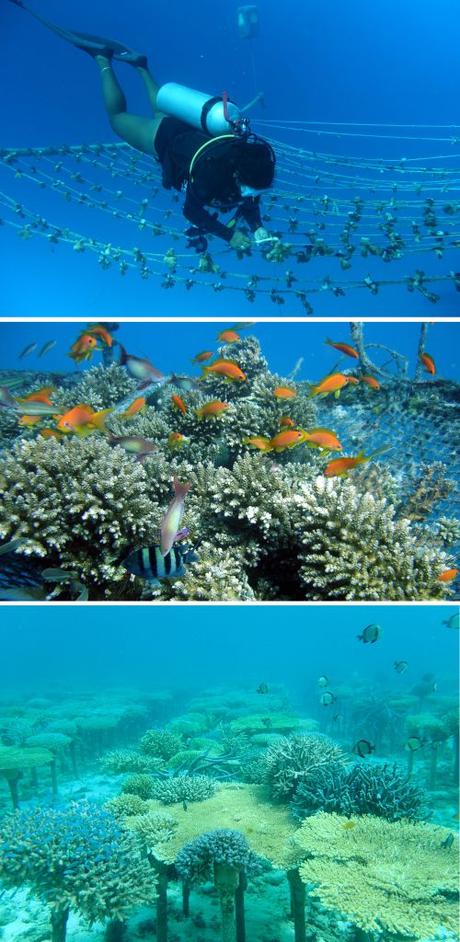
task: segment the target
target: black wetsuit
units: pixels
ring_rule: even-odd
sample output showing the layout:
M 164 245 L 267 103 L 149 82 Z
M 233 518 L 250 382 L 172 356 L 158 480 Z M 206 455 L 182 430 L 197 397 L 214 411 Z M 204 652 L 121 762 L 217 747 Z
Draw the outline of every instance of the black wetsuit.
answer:
M 238 161 L 238 140 L 212 138 L 204 133 L 173 117 L 164 117 L 160 124 L 155 139 L 155 148 L 163 171 L 162 178 L 163 186 L 168 189 L 185 190 L 186 196 L 183 211 L 185 218 L 204 233 L 211 233 L 229 242 L 235 230 L 218 221 L 217 214 L 208 213 L 204 206 L 214 207 L 219 211 L 236 210 L 235 218 L 245 220 L 252 232 L 262 226 L 260 210 L 260 197 L 242 197 L 234 177 Z M 194 165 L 190 180 L 190 165 L 199 148 L 208 141 L 216 141 L 206 147 Z

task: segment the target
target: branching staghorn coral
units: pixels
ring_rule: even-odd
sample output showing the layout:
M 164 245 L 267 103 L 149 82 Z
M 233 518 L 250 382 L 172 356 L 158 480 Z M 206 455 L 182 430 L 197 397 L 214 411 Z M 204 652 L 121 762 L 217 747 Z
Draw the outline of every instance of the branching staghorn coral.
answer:
M 138 795 L 130 793 L 123 793 L 104 803 L 104 807 L 114 815 L 117 819 L 129 816 L 134 816 L 138 817 L 147 814 L 148 810 L 148 805 L 146 801 Z
M 353 819 L 353 827 L 349 828 L 349 820 L 338 815 L 321 813 L 306 819 L 296 834 L 292 844 L 304 861 L 300 866 L 301 879 L 308 885 L 315 885 L 308 891 L 320 900 L 324 906 L 342 914 L 356 926 L 365 931 L 382 933 L 389 942 L 403 938 L 414 940 L 433 937 L 439 928 L 456 933 L 458 926 L 458 892 L 457 873 L 458 839 L 445 842 L 451 833 L 447 829 L 426 824 L 403 821 L 389 822 L 377 817 L 365 816 Z
M 227 600 L 411 600 L 448 598 L 452 591 L 448 583 L 438 582 L 440 573 L 454 565 L 444 548 L 458 531 L 448 517 L 437 527 L 432 520 L 419 526 L 405 511 L 407 493 L 385 462 L 357 469 L 348 480 L 326 479 L 322 473 L 326 457 L 304 445 L 280 454 L 259 455 L 242 442 L 247 435 L 274 435 L 284 413 L 303 427 L 327 423 L 341 436 L 342 421 L 346 430 L 345 441 L 358 449 L 369 424 L 369 402 L 360 407 L 354 389 L 343 394 L 344 404 L 318 404 L 308 398 L 308 383 L 296 383 L 297 398 L 286 401 L 274 398 L 274 386 L 287 382 L 269 371 L 254 337 L 224 348 L 222 354 L 240 363 L 249 380 L 231 384 L 210 373 L 202 383 L 189 381 L 186 389 L 169 384 L 155 391 L 145 412 L 131 419 L 109 416 L 106 427 L 114 434 L 144 435 L 158 446 L 143 466 L 119 447 L 112 448 L 99 432 L 82 442 L 71 436 L 62 442 L 27 439 L 0 459 L 0 496 L 5 497 L 0 515 L 0 539 L 24 536 L 28 541 L 14 554 L 47 557 L 46 565 L 76 572 L 92 599 L 105 598 L 214 601 Z M 128 574 L 121 564 L 130 551 L 158 544 L 158 527 L 169 501 L 173 476 L 191 483 L 184 520 L 198 556 L 180 579 L 155 585 Z M 113 388 L 119 399 L 118 381 L 126 380 L 126 371 L 116 366 L 91 368 L 84 377 L 96 408 L 106 404 Z M 196 407 L 213 398 L 224 398 L 230 406 L 220 419 L 197 419 Z M 171 449 L 167 439 L 172 429 L 187 436 L 183 446 Z M 173 391 L 182 395 L 188 409 L 185 416 L 170 402 Z M 446 494 L 437 487 L 436 500 Z
M 268 748 L 263 758 L 265 766 L 265 782 L 268 787 L 269 793 L 273 799 L 286 801 L 292 799 L 301 782 L 307 781 L 313 788 L 317 773 L 322 774 L 326 769 L 335 772 L 344 766 L 345 758 L 340 748 L 326 737 L 310 735 L 291 735 L 280 739 Z
M 113 750 L 104 754 L 100 760 L 100 764 L 103 769 L 110 773 L 145 773 L 161 771 L 164 767 L 164 762 L 156 756 L 152 756 L 129 750 Z
M 182 736 L 169 730 L 152 728 L 147 730 L 142 737 L 140 741 L 140 745 L 142 752 L 152 757 L 158 757 L 164 760 L 168 760 L 182 748 L 183 744 Z
M 348 817 L 370 814 L 392 821 L 404 819 L 415 820 L 423 818 L 427 815 L 425 795 L 419 787 L 411 782 L 403 771 L 395 764 L 377 763 L 379 764 L 355 765 L 351 769 L 339 768 L 318 770 L 314 778 L 303 779 L 298 786 L 291 802 L 291 808 L 295 818 L 301 821 L 319 811 L 334 812 Z
M 56 403 L 63 412 L 80 403 L 85 403 L 97 411 L 111 407 L 121 401 L 136 389 L 136 381 L 131 378 L 125 369 L 115 364 L 109 366 L 99 365 L 91 367 L 83 372 L 79 381 L 75 383 L 68 389 L 60 390 L 53 395 L 53 403 Z
M 32 895 L 44 901 L 50 908 L 52 942 L 65 942 L 67 920 L 71 910 L 80 913 L 90 924 L 105 919 L 123 919 L 135 905 L 151 902 L 155 895 L 155 882 L 148 864 L 143 860 L 135 837 L 121 830 L 112 814 L 86 802 L 78 802 L 63 810 L 38 808 L 6 816 L 0 827 L 0 878 L 6 887 L 26 887 Z
M 183 802 L 200 802 L 209 798 L 214 794 L 216 787 L 216 783 L 210 778 L 204 775 L 192 775 L 183 774 L 164 778 L 156 778 L 152 780 L 153 783 L 150 798 L 154 798 L 167 805 Z
M 0 515 L 0 532 L 3 537 L 22 537 L 27 540 L 24 551 L 46 557 L 49 565 L 54 562 L 61 567 L 77 571 L 80 581 L 89 586 L 107 585 L 125 578 L 127 573 L 118 565 L 120 553 L 133 543 L 154 542 L 160 513 L 146 494 L 145 474 L 141 465 L 130 458 L 119 448 L 112 448 L 98 435 L 82 441 L 74 438 L 61 442 L 39 439 L 18 444 L 0 460 L 0 493 L 2 500 Z

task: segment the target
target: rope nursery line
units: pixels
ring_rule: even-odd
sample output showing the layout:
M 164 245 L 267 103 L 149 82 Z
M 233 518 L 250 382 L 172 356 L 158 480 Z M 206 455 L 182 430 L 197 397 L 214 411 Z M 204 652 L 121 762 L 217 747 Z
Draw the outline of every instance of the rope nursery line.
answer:
M 429 141 L 450 142 L 453 154 L 388 158 L 322 153 L 270 139 L 277 156 L 276 186 L 263 197 L 263 224 L 280 240 L 261 250 L 237 254 L 224 243 L 212 238 L 209 250 L 200 255 L 187 249 L 183 231 L 187 225 L 181 211 L 182 195 L 162 188 L 160 170 L 155 162 L 122 143 L 0 149 L 0 190 L 1 224 L 26 243 L 33 237 L 95 255 L 101 269 L 125 274 L 134 269 L 144 279 L 155 279 L 164 290 L 180 284 L 189 290 L 198 285 L 216 292 L 234 291 L 253 303 L 261 294 L 278 306 L 295 299 L 309 315 L 314 313 L 312 300 L 324 291 L 339 299 L 352 291 L 365 289 L 370 297 L 391 286 L 400 286 L 435 304 L 441 297 L 431 286 L 451 285 L 460 293 L 460 275 L 456 254 L 460 243 L 460 138 L 430 137 Z M 300 131 L 328 128 L 393 129 L 387 140 L 400 141 L 399 130 L 458 131 L 459 125 L 406 125 L 261 121 L 260 127 L 288 130 L 291 123 Z M 429 140 L 413 135 L 412 142 Z M 62 204 L 71 204 L 67 212 L 62 213 Z M 376 135 L 362 132 L 367 139 Z

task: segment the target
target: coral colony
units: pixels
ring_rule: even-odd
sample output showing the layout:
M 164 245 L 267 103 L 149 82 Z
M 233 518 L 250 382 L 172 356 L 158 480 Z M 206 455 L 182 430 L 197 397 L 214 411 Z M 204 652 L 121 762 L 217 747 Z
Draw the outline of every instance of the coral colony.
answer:
M 106 361 L 118 347 L 122 363 L 111 362 L 61 377 L 10 371 L 3 375 L 0 426 L 4 447 L 0 460 L 1 503 L 0 516 L 0 590 L 5 598 L 212 600 L 439 600 L 455 597 L 455 548 L 460 536 L 454 497 L 457 384 L 436 378 L 434 360 L 423 350 L 427 327 L 423 324 L 416 377 L 409 380 L 405 358 L 392 351 L 396 372 L 374 367 L 360 325 L 353 325 L 353 345 L 328 341 L 340 367 L 322 380 L 296 381 L 297 368 L 286 378 L 272 373 L 254 336 L 220 345 L 215 361 L 207 350 L 195 357 L 204 368 L 202 377 L 164 376 L 146 360 L 128 354 L 120 344 L 102 345 Z M 94 349 L 76 351 L 77 343 L 96 337 L 87 331 L 72 348 L 71 357 L 89 359 Z
M 179 691 L 117 691 L 2 699 L 0 706 L 0 769 L 6 785 L 0 792 L 0 916 L 4 925 L 14 924 L 21 907 L 32 912 L 37 936 L 63 942 L 76 932 L 105 930 L 106 938 L 152 937 L 162 941 L 200 937 L 200 929 L 225 942 L 295 938 L 295 942 L 326 939 L 330 942 L 417 942 L 458 938 L 457 839 L 451 827 L 458 782 L 454 698 L 418 688 L 429 685 L 426 675 L 403 695 L 380 689 L 381 710 L 377 711 L 375 689 L 362 677 L 336 685 L 339 720 L 323 707 L 319 690 L 312 691 L 312 709 L 319 719 L 292 710 L 285 688 L 261 684 L 257 690 L 214 688 L 189 699 Z M 374 744 L 365 756 L 361 710 L 374 696 Z M 436 745 L 437 781 L 433 783 L 432 746 Z M 55 762 L 58 793 L 50 772 Z

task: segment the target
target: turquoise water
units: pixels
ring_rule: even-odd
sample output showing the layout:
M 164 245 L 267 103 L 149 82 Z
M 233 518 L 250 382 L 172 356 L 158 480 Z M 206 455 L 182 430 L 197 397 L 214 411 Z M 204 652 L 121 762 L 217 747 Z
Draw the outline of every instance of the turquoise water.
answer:
M 238 938 L 232 901 L 237 881 L 247 875 L 246 892 L 235 895 L 238 932 L 242 933 L 244 911 L 248 937 L 259 942 L 295 939 L 372 940 L 381 933 L 388 939 L 457 939 L 455 893 L 432 889 L 455 885 L 458 819 L 455 719 L 458 715 L 458 630 L 452 626 L 458 607 L 356 606 L 268 607 L 159 608 L 154 619 L 148 607 L 118 606 L 77 608 L 4 608 L 2 656 L 9 669 L 0 700 L 0 755 L 4 766 L 22 767 L 0 785 L 0 871 L 5 887 L 0 900 L 3 939 L 41 938 L 50 932 L 50 911 L 54 939 L 62 938 L 68 909 L 67 938 L 94 942 L 111 937 L 213 940 Z M 342 864 L 330 862 L 332 878 L 340 892 L 340 903 L 331 898 L 317 869 L 335 846 Z M 374 644 L 358 640 L 369 624 L 380 629 Z M 327 775 L 355 783 L 337 789 Z M 289 884 L 294 894 L 294 914 L 289 916 Z M 226 868 L 211 873 L 215 856 Z M 330 693 L 335 702 L 324 706 L 324 693 Z
M 217 238 L 209 242 L 210 259 L 201 259 L 185 244 L 181 194 L 164 192 L 156 163 L 132 151 L 109 149 L 119 142 L 111 130 L 99 94 L 97 71 L 91 60 L 12 4 L 5 4 L 2 79 L 9 90 L 0 137 L 1 251 L 8 277 L 3 285 L 0 312 L 6 315 L 48 316 L 199 315 L 284 315 L 371 316 L 395 314 L 430 316 L 458 314 L 458 205 L 454 197 L 459 160 L 455 94 L 459 76 L 455 36 L 459 13 L 454 0 L 443 0 L 434 10 L 427 0 L 404 10 L 395 2 L 370 7 L 361 0 L 345 5 L 336 0 L 321 10 L 295 2 L 259 7 L 259 35 L 245 40 L 238 30 L 238 5 L 203 2 L 191 12 L 182 2 L 151 4 L 81 4 L 72 11 L 53 1 L 30 5 L 38 13 L 67 28 L 111 36 L 148 54 L 152 73 L 159 84 L 172 80 L 217 96 L 224 90 L 242 107 L 262 91 L 264 98 L 248 112 L 255 132 L 272 140 L 278 158 L 274 188 L 263 199 L 264 225 L 289 248 L 270 261 L 253 245 L 251 258 L 240 259 Z M 142 83 L 132 68 L 116 67 L 132 112 L 146 116 L 150 113 Z M 107 145 L 92 152 L 89 145 Z

